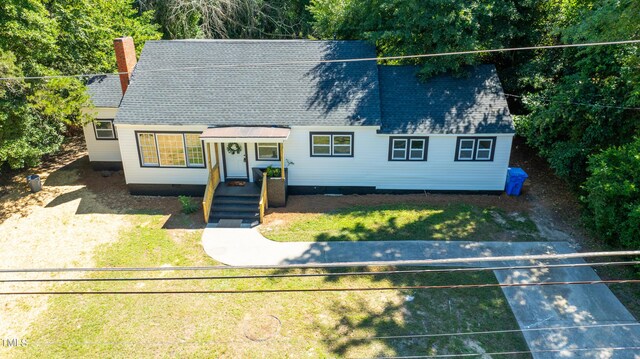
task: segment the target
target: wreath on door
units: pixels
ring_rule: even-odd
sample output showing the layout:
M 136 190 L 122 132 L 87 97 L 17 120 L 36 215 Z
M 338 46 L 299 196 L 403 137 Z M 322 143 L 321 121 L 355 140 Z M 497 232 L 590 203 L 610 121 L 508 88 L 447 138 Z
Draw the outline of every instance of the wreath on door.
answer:
M 241 152 L 241 146 L 237 143 L 228 143 L 226 147 L 228 153 L 233 155 Z

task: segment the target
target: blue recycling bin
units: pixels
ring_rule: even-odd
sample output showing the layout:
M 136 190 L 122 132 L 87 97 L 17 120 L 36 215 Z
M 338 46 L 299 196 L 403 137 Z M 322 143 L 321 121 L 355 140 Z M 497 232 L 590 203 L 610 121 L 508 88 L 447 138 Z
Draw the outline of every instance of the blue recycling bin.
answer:
M 506 183 L 505 190 L 507 194 L 513 196 L 519 196 L 523 185 L 528 176 L 526 172 L 520 168 L 508 168 Z

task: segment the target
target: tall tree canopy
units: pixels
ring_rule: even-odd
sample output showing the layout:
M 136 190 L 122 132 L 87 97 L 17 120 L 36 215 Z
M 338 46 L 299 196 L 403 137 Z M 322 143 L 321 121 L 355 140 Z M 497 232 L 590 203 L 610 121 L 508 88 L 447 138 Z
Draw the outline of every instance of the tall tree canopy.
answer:
M 454 0 L 450 1 L 432 0 L 311 0 L 310 10 L 314 17 L 314 29 L 317 35 L 323 38 L 352 39 L 365 39 L 375 44 L 380 54 L 390 56 L 507 47 L 513 44 L 531 43 L 530 38 L 535 38 L 536 30 L 532 25 L 539 10 L 536 0 Z M 427 76 L 444 71 L 457 70 L 466 65 L 477 63 L 488 56 L 476 55 L 472 56 L 452 56 L 414 60 L 409 62 L 424 64 L 423 74 Z
M 12 77 L 107 72 L 114 71 L 116 67 L 112 42 L 114 38 L 126 35 L 133 35 L 140 45 L 148 39 L 160 37 L 155 25 L 151 24 L 152 13 L 139 14 L 133 5 L 133 0 L 4 0 L 0 5 L 0 66 L 0 77 Z M 63 141 L 67 126 L 81 124 L 82 118 L 80 111 L 87 99 L 81 78 L 59 78 L 47 80 L 0 80 L 0 166 L 7 164 L 15 169 L 36 164 L 44 154 L 55 152 Z
M 141 8 L 147 10 L 154 10 L 156 20 L 162 27 L 165 38 L 173 39 L 188 38 L 251 38 L 268 39 L 305 37 L 310 32 L 310 14 L 306 8 L 309 0 L 158 0 L 139 0 Z
M 525 106 L 531 112 L 517 119 L 517 130 L 548 160 L 557 174 L 577 186 L 586 179 L 588 157 L 610 146 L 620 145 L 632 141 L 634 134 L 640 133 L 640 111 L 626 108 L 640 108 L 640 45 L 620 45 L 572 49 L 540 51 L 533 61 L 520 70 L 521 84 L 530 93 L 525 98 Z M 550 4 L 549 17 L 546 21 L 548 28 L 547 36 L 543 39 L 542 44 L 591 42 L 636 39 L 640 38 L 640 23 L 637 18 L 640 13 L 640 2 L 633 0 L 593 0 L 581 2 L 559 2 Z

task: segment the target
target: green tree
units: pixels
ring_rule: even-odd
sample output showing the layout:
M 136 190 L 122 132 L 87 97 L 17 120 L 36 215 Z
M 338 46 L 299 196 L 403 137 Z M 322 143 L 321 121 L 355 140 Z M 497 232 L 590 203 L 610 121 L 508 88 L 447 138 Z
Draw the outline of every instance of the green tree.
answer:
M 589 161 L 589 176 L 584 185 L 585 195 L 583 199 L 586 205 L 589 221 L 587 221 L 599 236 L 614 245 L 621 245 L 637 249 L 640 245 L 640 136 L 635 141 L 619 147 L 613 147 L 593 156 Z
M 0 64 L 0 77 L 18 77 L 103 72 L 110 72 L 117 69 L 113 52 L 113 39 L 125 35 L 133 35 L 141 48 L 144 41 L 160 37 L 156 25 L 151 23 L 153 14 L 149 12 L 138 13 L 132 0 L 6 0 L 0 3 Z M 7 164 L 14 169 L 37 164 L 42 156 L 57 151 L 64 139 L 68 126 L 80 126 L 85 119 L 80 110 L 87 101 L 84 86 L 80 78 L 56 78 L 44 80 L 0 80 L 0 166 Z
M 628 143 L 640 130 L 640 111 L 626 108 L 640 108 L 640 48 L 636 45 L 621 45 L 572 49 L 540 51 L 536 58 L 521 70 L 522 86 L 529 90 L 524 102 L 530 113 L 517 118 L 516 124 L 519 133 L 546 158 L 557 174 L 577 187 L 584 181 L 587 175 L 587 163 L 589 156 L 609 147 Z M 547 21 L 547 32 L 543 44 L 609 41 L 640 38 L 640 23 L 636 20 L 640 11 L 640 2 L 634 0 L 612 1 L 614 0 L 554 3 Z
M 513 0 L 457 0 L 451 1 L 429 0 L 311 0 L 310 10 L 314 17 L 314 31 L 320 38 L 355 39 L 365 39 L 375 44 L 380 55 L 389 56 L 507 47 L 515 43 L 526 44 L 537 32 L 532 26 L 539 9 L 538 2 L 534 0 L 517 1 Z M 446 71 L 459 70 L 466 65 L 494 59 L 486 55 L 465 55 L 403 61 L 423 65 L 423 74 L 427 76 Z
M 158 0 L 139 0 L 141 9 L 154 10 L 156 21 L 161 25 L 165 38 L 171 39 L 192 38 L 249 38 L 270 39 L 306 37 L 310 30 L 310 14 L 306 8 L 309 0 Z
M 80 107 L 87 99 L 81 82 L 75 79 L 56 79 L 36 86 L 19 80 L 0 81 L 0 165 L 5 163 L 14 168 L 20 168 L 37 164 L 42 156 L 57 151 L 64 138 L 63 134 L 68 124 L 80 121 Z M 16 64 L 16 58 L 11 52 L 7 50 L 0 52 L 0 77 L 21 77 L 23 73 Z
M 143 44 L 148 40 L 161 38 L 158 32 L 158 26 L 152 23 L 153 13 L 148 11 L 139 15 L 132 0 L 54 0 L 48 6 L 50 14 L 56 21 L 58 28 L 57 45 L 62 50 L 51 67 L 64 73 L 109 72 L 116 68 L 115 59 L 113 52 L 113 39 L 124 35 L 133 37 L 136 43 Z M 142 46 L 137 46 L 140 51 Z

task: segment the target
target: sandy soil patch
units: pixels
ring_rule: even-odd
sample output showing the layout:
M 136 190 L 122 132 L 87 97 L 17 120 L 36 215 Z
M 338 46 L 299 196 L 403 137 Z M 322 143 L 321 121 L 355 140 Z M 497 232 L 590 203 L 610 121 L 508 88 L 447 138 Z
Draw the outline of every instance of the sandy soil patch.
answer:
M 195 218 L 202 213 L 197 213 L 187 220 L 183 217 L 171 215 L 179 212 L 180 206 L 174 197 L 165 198 L 141 196 L 131 196 L 127 193 L 122 171 L 105 173 L 93 171 L 90 167 L 82 139 L 75 138 L 66 145 L 59 155 L 51 158 L 44 165 L 26 172 L 17 172 L 4 175 L 0 184 L 0 247 L 0 262 L 2 268 L 37 268 L 90 267 L 94 265 L 93 253 L 96 248 L 116 241 L 120 231 L 131 225 L 131 216 L 137 213 L 148 213 L 152 211 L 161 214 L 166 214 L 168 219 L 163 226 L 179 233 L 183 227 L 194 228 Z M 47 307 L 48 296 L 0 296 L 0 335 L 4 338 L 23 338 L 29 326 Z M 23 291 L 46 290 L 52 286 L 45 283 L 14 284 L 4 283 L 1 291 Z M 6 273 L 0 277 L 18 279 L 56 277 L 78 277 L 80 273 L 49 274 L 21 273 Z M 30 194 L 24 176 L 32 173 L 40 175 L 43 185 L 42 191 Z M 5 349 L 0 348 L 0 357 Z

